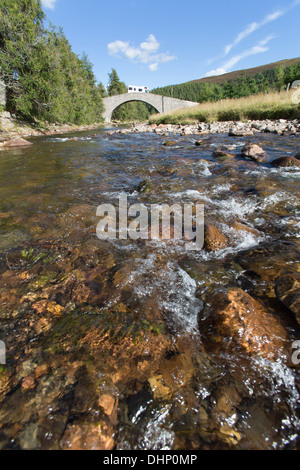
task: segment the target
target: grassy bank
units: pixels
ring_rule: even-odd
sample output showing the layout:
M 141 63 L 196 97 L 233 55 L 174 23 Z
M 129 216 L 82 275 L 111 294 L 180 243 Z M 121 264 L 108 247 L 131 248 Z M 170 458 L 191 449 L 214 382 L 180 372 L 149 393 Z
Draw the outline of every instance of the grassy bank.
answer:
M 236 121 L 240 121 L 273 119 L 300 119 L 300 105 L 293 104 L 292 99 L 293 92 L 285 92 L 256 95 L 244 98 L 223 100 L 216 102 L 199 104 L 199 105 L 191 108 L 174 111 L 170 113 L 161 114 L 157 114 L 150 117 L 149 122 L 159 124 L 191 124 L 199 122 Z

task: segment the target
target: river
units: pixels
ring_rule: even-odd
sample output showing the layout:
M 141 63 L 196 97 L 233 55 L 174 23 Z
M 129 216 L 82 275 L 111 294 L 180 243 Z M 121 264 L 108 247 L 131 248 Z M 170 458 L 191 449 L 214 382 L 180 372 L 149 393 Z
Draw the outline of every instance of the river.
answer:
M 300 146 L 300 136 L 258 135 L 254 137 L 229 137 L 225 135 L 205 135 L 201 146 L 195 146 L 196 136 L 172 136 L 173 145 L 163 146 L 168 137 L 149 133 L 108 135 L 104 130 L 31 138 L 32 146 L 0 152 L 0 338 L 6 345 L 6 365 L 0 366 L 0 449 L 113 449 L 128 450 L 299 449 L 299 367 L 291 360 L 294 342 L 299 338 L 299 327 L 294 312 L 277 297 L 276 284 L 286 274 L 299 276 L 299 191 L 300 169 L 294 167 L 276 168 L 270 163 L 277 157 L 297 154 Z M 98 240 L 96 208 L 102 204 L 117 204 L 121 195 L 127 195 L 128 204 L 203 204 L 205 209 L 205 222 L 217 227 L 227 241 L 217 251 L 201 250 L 187 251 L 183 240 Z M 264 163 L 259 163 L 239 157 L 243 145 L 257 141 L 267 154 Z M 213 151 L 224 145 L 234 157 L 213 158 Z M 236 320 L 236 311 L 249 315 L 249 322 L 242 315 Z M 238 300 L 228 301 L 228 291 Z

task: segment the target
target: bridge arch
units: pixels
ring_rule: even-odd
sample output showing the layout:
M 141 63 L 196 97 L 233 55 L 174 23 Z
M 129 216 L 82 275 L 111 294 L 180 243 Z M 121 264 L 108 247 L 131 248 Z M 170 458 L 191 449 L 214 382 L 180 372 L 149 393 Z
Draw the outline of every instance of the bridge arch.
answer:
M 169 112 L 173 110 L 194 106 L 199 104 L 198 103 L 181 100 L 162 96 L 150 93 L 127 93 L 109 97 L 103 98 L 103 102 L 105 109 L 103 116 L 106 123 L 111 122 L 112 115 L 115 109 L 125 103 L 135 101 L 139 101 L 144 102 L 150 105 L 157 110 L 158 114 L 159 113 Z

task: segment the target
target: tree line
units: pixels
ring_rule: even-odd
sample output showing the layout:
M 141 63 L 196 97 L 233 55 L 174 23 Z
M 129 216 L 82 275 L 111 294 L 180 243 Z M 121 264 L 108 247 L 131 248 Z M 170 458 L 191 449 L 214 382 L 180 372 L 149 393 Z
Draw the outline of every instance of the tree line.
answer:
M 101 121 L 103 108 L 102 98 L 103 86 L 97 83 L 93 71 L 93 67 L 85 53 L 80 57 L 73 52 L 69 43 L 62 30 L 53 26 L 46 28 L 44 24 L 45 15 L 41 6 L 40 0 L 1 0 L 0 7 L 0 78 L 6 86 L 6 109 L 19 118 L 29 121 L 39 121 L 55 123 L 72 123 L 81 124 Z
M 262 93 L 267 93 L 272 91 L 285 89 L 296 80 L 300 80 L 300 63 L 287 66 L 281 65 L 269 70 L 264 71 L 252 76 L 247 76 L 246 72 L 236 79 L 229 80 L 222 83 L 216 84 L 205 82 L 197 82 L 166 86 L 154 89 L 152 93 L 201 103 L 218 101 L 224 99 L 231 99 L 245 97 Z
M 87 124 L 97 122 L 102 122 L 103 105 L 102 98 L 110 95 L 128 92 L 125 83 L 120 80 L 114 68 L 109 75 L 109 85 L 107 91 L 102 83 L 97 83 L 92 64 L 85 52 L 80 56 L 74 53 L 62 29 L 52 25 L 45 27 L 45 16 L 40 0 L 1 0 L 0 5 L 0 79 L 6 86 L 6 110 L 18 118 L 27 121 L 45 122 L 54 123 Z M 118 121 L 146 120 L 152 111 L 146 104 L 138 102 L 126 104 L 115 111 L 113 118 Z

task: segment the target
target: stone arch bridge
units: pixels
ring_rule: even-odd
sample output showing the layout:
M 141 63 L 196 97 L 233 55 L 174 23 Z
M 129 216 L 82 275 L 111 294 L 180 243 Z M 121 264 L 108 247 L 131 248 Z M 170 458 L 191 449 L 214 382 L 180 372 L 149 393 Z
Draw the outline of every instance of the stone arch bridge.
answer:
M 156 94 L 148 93 L 127 93 L 109 97 L 103 98 L 103 102 L 105 109 L 103 116 L 106 123 L 111 122 L 113 111 L 121 105 L 125 103 L 135 101 L 139 101 L 147 103 L 151 105 L 156 109 L 158 113 L 164 113 L 179 109 L 192 107 L 198 105 L 199 103 L 177 99 L 174 98 L 161 96 Z

